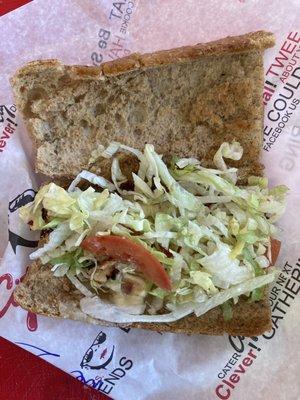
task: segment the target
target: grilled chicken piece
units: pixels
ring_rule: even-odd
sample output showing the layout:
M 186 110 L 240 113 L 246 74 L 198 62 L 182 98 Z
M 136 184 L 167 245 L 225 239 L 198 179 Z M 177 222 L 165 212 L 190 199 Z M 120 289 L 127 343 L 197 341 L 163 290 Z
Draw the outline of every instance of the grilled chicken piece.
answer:
M 146 295 L 146 285 L 145 281 L 141 278 L 133 275 L 128 274 L 124 274 L 121 286 L 122 292 L 120 293 L 116 293 L 112 294 L 111 299 L 112 302 L 120 307 L 125 306 L 141 306 L 141 312 L 143 312 L 145 308 L 144 300 Z

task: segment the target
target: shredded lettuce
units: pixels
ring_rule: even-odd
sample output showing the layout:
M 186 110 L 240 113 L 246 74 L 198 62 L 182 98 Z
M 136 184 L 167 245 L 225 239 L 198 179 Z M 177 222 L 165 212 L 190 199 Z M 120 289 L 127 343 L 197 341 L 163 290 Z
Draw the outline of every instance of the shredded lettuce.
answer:
M 106 188 L 110 190 L 110 191 L 114 191 L 115 190 L 115 186 L 110 182 L 104 178 L 88 171 L 83 170 L 83 171 L 78 174 L 76 178 L 72 181 L 68 189 L 68 192 L 73 192 L 82 179 L 86 180 L 92 184 L 97 185 L 102 188 Z
M 230 159 L 233 160 L 240 160 L 242 156 L 243 152 L 243 149 L 241 145 L 237 142 L 233 142 L 232 144 L 225 142 L 220 147 L 216 153 L 214 157 L 214 163 L 219 170 L 223 171 L 227 171 L 229 169 L 228 168 L 224 160 L 224 158 Z M 236 183 L 237 177 L 236 170 L 233 171 L 228 173 L 228 178 L 234 183 Z
M 85 297 L 80 300 L 80 307 L 83 312 L 88 315 L 94 318 L 116 323 L 146 322 L 152 323 L 157 322 L 164 322 L 166 323 L 175 321 L 184 317 L 192 313 L 193 311 L 193 305 L 189 303 L 184 304 L 176 306 L 171 312 L 165 314 L 159 315 L 134 315 L 130 310 L 118 307 L 110 303 L 105 301 L 98 297 L 94 296 L 93 298 Z
M 222 304 L 221 305 L 222 310 L 224 319 L 226 321 L 230 321 L 232 319 L 233 315 L 233 306 L 231 300 L 228 300 Z
M 264 287 L 260 287 L 255 289 L 251 292 L 251 301 L 258 301 L 262 299 L 263 297 L 264 291 Z
M 69 279 L 73 284 L 76 288 L 78 290 L 86 297 L 91 298 L 89 297 L 93 297 L 94 293 L 89 290 L 82 282 L 72 274 L 71 273 L 67 273 L 67 276 Z
M 204 268 L 212 275 L 212 279 L 216 286 L 221 288 L 226 289 L 231 285 L 235 285 L 249 279 L 254 276 L 254 272 L 237 259 L 232 259 L 230 252 L 231 252 L 230 246 L 226 244 L 220 243 L 215 251 L 211 255 L 203 257 L 199 261 Z
M 49 262 L 53 266 L 54 276 L 62 276 L 69 271 L 74 274 L 78 275 L 82 270 L 82 268 L 92 267 L 95 263 L 93 257 L 83 256 L 83 249 L 80 247 L 75 249 L 76 250 L 64 253 L 63 255 L 50 259 Z
M 238 285 L 235 285 L 228 289 L 223 291 L 221 291 L 216 294 L 212 296 L 206 301 L 196 306 L 194 310 L 197 317 L 205 313 L 211 309 L 222 304 L 231 299 L 245 294 L 272 282 L 275 278 L 276 274 L 273 272 L 266 275 L 261 276 L 250 279 L 243 282 Z
M 79 246 L 87 236 L 114 234 L 127 237 L 143 246 L 162 263 L 171 279 L 172 290 L 167 292 L 148 282 L 147 291 L 151 303 L 145 312 L 153 314 L 164 308 L 166 315 L 131 315 L 146 307 L 138 307 L 120 310 L 116 305 L 110 311 L 106 302 L 95 296 L 81 302 L 82 310 L 92 316 L 113 322 L 150 321 L 172 321 L 194 312 L 199 315 L 223 303 L 224 316 L 230 316 L 231 298 L 237 299 L 241 294 L 250 294 L 253 301 L 260 299 L 264 291 L 263 287 L 274 278 L 268 267 L 269 261 L 266 254 L 270 250 L 270 237 L 276 237 L 277 229 L 274 224 L 284 211 L 287 187 L 279 186 L 269 189 L 267 178 L 249 177 L 247 185 L 236 185 L 238 170 L 227 166 L 226 159 L 239 160 L 242 155 L 242 148 L 239 143 L 222 143 L 213 160 L 216 168 L 206 168 L 195 158 L 174 158 L 168 166 L 152 145 L 146 144 L 143 152 L 113 141 L 107 148 L 101 147 L 97 153 L 99 157 L 112 158 L 111 181 L 87 171 L 82 171 L 66 190 L 53 183 L 41 187 L 33 202 L 20 208 L 20 216 L 33 230 L 50 229 L 49 241 L 31 255 L 31 260 L 40 258 L 43 263 L 50 263 L 55 276 L 67 276 L 84 295 L 94 289 L 82 278 L 92 267 L 95 274 L 98 261 Z M 131 191 L 122 189 L 126 178 L 120 167 L 117 154 L 121 152 L 128 152 L 134 155 L 140 162 L 138 172 L 132 174 L 133 187 Z M 121 283 L 108 279 L 102 290 L 117 292 L 121 290 Z M 84 190 L 79 187 L 82 179 L 93 185 Z
M 31 253 L 30 258 L 31 260 L 35 260 L 39 258 L 57 248 L 70 236 L 71 230 L 69 226 L 68 222 L 63 222 L 54 230 L 50 233 L 49 237 L 49 241 L 42 247 L 35 251 L 36 252 Z
M 211 279 L 212 275 L 208 273 L 203 271 L 198 270 L 196 271 L 190 271 L 191 283 L 197 285 L 204 290 L 209 293 L 213 293 L 218 292 Z

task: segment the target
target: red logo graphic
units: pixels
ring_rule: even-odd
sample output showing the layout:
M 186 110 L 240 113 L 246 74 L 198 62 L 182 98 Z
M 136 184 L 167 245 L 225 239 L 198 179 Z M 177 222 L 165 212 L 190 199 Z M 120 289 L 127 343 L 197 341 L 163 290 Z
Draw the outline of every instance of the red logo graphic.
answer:
M 17 106 L 13 105 L 9 108 L 5 105 L 1 105 L 0 108 L 0 124 L 4 123 L 4 128 L 0 137 L 0 152 L 3 152 L 8 140 L 9 140 L 16 130 L 17 124 L 14 120 L 16 116 L 16 107 Z
M 13 286 L 13 284 L 18 285 L 22 280 L 24 276 L 24 275 L 19 279 L 17 278 L 14 283 L 12 275 L 8 273 L 7 273 L 0 276 L 0 288 L 3 282 L 7 290 L 11 290 Z M 27 329 L 30 331 L 36 331 L 38 327 L 37 316 L 33 313 L 29 311 L 27 313 Z M 13 293 L 12 292 L 8 300 L 2 309 L 0 309 L 0 320 L 5 315 L 11 306 L 16 307 L 20 306 L 15 302 L 13 295 Z

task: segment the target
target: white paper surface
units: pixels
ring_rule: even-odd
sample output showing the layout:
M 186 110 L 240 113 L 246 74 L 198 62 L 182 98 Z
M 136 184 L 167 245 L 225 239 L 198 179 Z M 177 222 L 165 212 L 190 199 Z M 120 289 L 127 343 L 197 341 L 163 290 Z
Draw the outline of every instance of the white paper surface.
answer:
M 300 365 L 299 353 L 300 221 L 300 48 L 300 1 L 253 1 L 247 0 L 215 1 L 172 1 L 124 0 L 120 2 L 106 1 L 36 0 L 21 8 L 0 18 L 0 55 L 1 65 L 0 88 L 0 105 L 5 105 L 0 116 L 0 257 L 0 332 L 2 336 L 39 356 L 115 399 L 272 399 L 300 399 L 300 388 L 298 373 Z M 94 326 L 77 322 L 57 320 L 29 314 L 13 303 L 11 295 L 14 288 L 25 271 L 31 246 L 38 237 L 18 220 L 18 206 L 30 199 L 37 186 L 37 178 L 33 172 L 29 139 L 16 114 L 8 79 L 25 62 L 40 58 L 58 58 L 67 63 L 95 64 L 128 54 L 134 51 L 150 51 L 207 41 L 261 29 L 273 31 L 277 39 L 276 47 L 266 51 L 265 58 L 266 81 L 265 100 L 265 127 L 263 159 L 271 184 L 285 183 L 291 188 L 286 215 L 281 221 L 283 246 L 279 262 L 286 270 L 279 278 L 271 295 L 273 330 L 261 337 L 248 339 L 239 338 L 174 335 L 132 329 L 128 332 L 119 329 Z

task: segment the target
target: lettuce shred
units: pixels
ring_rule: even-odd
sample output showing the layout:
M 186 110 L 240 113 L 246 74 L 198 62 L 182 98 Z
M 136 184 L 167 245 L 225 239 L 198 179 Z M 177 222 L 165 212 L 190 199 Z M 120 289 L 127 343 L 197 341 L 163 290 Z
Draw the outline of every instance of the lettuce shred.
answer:
M 170 313 L 168 320 L 193 312 L 199 315 L 221 303 L 226 320 L 230 317 L 232 306 L 231 299 L 250 292 L 252 301 L 262 299 L 263 286 L 271 282 L 275 275 L 268 267 L 267 251 L 270 247 L 270 240 L 278 235 L 277 228 L 274 224 L 284 212 L 286 195 L 288 188 L 282 185 L 269 189 L 267 178 L 249 177 L 247 185 L 237 185 L 239 169 L 226 166 L 226 159 L 240 160 L 243 150 L 239 143 L 222 143 L 213 160 L 216 168 L 207 168 L 194 158 L 174 158 L 168 166 L 150 143 L 142 151 L 114 142 L 106 149 L 100 148 L 99 157 L 112 158 L 111 181 L 84 170 L 76 177 L 67 191 L 53 182 L 43 186 L 38 192 L 33 202 L 20 208 L 20 217 L 35 230 L 51 229 L 48 242 L 30 255 L 31 259 L 41 259 L 43 263 L 51 263 L 54 275 L 80 277 L 97 264 L 95 257 L 79 247 L 87 236 L 108 234 L 125 236 L 147 248 L 162 264 L 168 273 L 172 283 L 172 291 L 166 292 L 150 283 L 147 287 L 148 299 L 153 299 L 156 309 L 158 304 Z M 120 167 L 117 156 L 119 152 L 131 153 L 139 160 L 139 171 L 132 174 L 133 190 L 122 190 L 126 178 Z M 82 179 L 93 185 L 84 190 L 77 187 Z M 85 303 L 87 309 L 89 304 L 101 308 L 95 299 Z M 88 290 L 94 287 L 91 280 Z M 111 287 L 121 288 L 110 282 Z

